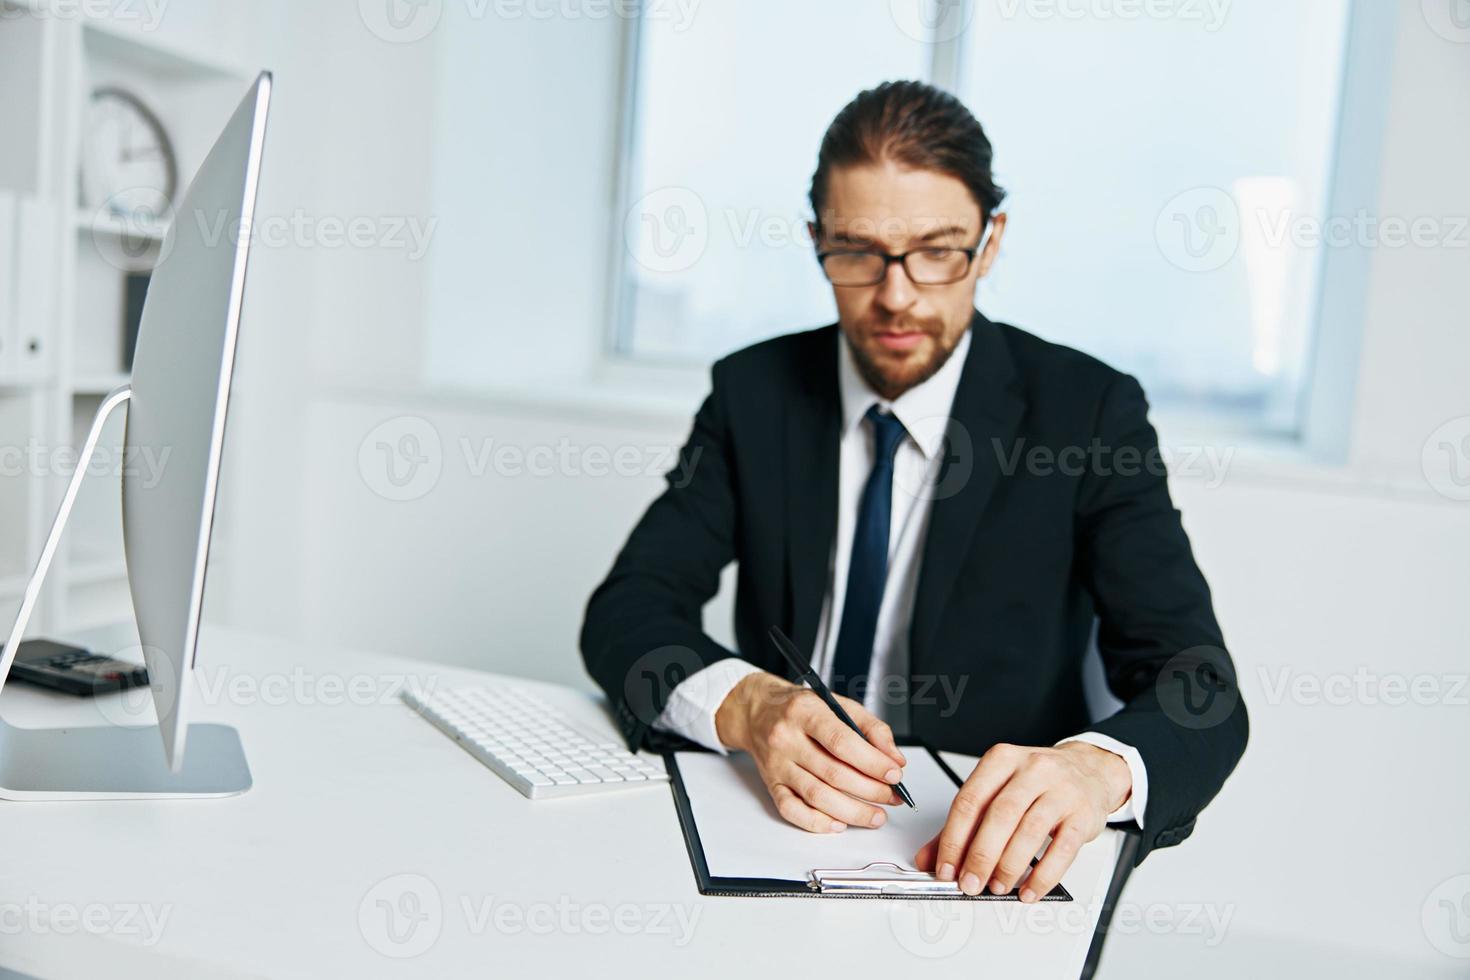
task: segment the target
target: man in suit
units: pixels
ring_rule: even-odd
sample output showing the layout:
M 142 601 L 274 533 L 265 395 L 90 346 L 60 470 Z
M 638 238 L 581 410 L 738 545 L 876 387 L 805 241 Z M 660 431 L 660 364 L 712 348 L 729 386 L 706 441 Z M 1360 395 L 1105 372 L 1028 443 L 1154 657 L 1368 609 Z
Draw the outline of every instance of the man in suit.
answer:
M 648 509 L 588 605 L 581 643 L 588 670 L 608 694 L 630 746 L 681 736 L 715 750 L 750 752 L 781 817 L 814 833 L 882 826 L 906 761 L 894 732 L 982 758 L 952 802 L 943 831 L 914 857 L 918 865 L 974 895 L 986 888 L 1034 902 L 1058 882 L 1081 846 L 1112 821 L 1141 829 L 1139 856 L 1186 838 L 1244 750 L 1248 720 L 1203 579 L 1171 499 L 1143 392 L 1135 380 L 1090 357 L 988 319 L 974 308 L 975 288 L 996 259 L 1006 220 L 991 172 L 991 146 L 977 121 L 954 97 L 921 83 L 897 81 L 861 93 L 839 113 L 824 136 L 811 186 L 812 234 L 839 310 L 839 323 L 754 345 L 720 360 L 670 487 Z M 854 735 L 812 692 L 796 685 L 765 633 L 774 623 L 803 649 L 868 737 Z M 703 633 L 700 614 L 731 561 L 738 563 L 734 653 Z M 1089 724 L 1081 669 L 1095 626 L 1109 687 L 1124 704 L 1113 716 Z M 1028 879 L 1026 869 L 1050 837 L 1052 843 Z

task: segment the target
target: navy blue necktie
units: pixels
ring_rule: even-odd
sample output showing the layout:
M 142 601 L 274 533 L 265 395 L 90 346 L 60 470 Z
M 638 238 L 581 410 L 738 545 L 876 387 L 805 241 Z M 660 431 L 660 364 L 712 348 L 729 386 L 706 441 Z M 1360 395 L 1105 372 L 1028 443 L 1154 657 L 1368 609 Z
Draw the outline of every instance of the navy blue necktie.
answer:
M 862 494 L 852 545 L 843 610 L 833 664 L 831 689 L 836 693 L 861 701 L 862 688 L 870 670 L 877 621 L 887 574 L 895 451 L 906 433 L 902 423 L 893 415 L 880 413 L 875 404 L 865 415 L 874 431 L 875 461 Z

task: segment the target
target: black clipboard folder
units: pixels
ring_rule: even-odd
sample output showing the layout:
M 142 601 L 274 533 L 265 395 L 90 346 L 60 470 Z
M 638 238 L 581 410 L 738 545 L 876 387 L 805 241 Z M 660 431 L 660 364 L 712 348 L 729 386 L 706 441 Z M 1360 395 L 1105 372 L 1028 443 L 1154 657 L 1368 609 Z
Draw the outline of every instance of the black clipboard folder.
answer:
M 663 756 L 684 838 L 700 894 L 710 896 L 853 898 L 1000 901 L 1019 901 L 1018 894 L 994 895 L 987 890 L 976 896 L 965 895 L 954 882 L 939 882 L 931 875 L 885 862 L 879 862 L 852 869 L 811 869 L 804 880 L 768 878 L 721 877 L 711 875 L 690 802 L 674 752 L 667 752 Z M 917 747 L 928 753 L 958 788 L 964 781 L 929 747 L 914 741 L 900 741 L 904 747 Z M 1069 892 L 1059 884 L 1040 901 L 1074 901 Z

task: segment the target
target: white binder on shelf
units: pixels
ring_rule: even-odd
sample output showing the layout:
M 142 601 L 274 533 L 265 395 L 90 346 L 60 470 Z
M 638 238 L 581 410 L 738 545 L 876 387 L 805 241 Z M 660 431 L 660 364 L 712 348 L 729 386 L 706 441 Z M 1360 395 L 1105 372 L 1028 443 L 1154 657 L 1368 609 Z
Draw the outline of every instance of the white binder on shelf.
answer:
M 13 265 L 16 279 L 16 300 L 14 320 L 14 376 L 21 380 L 37 380 L 45 375 L 52 361 L 55 340 L 60 331 L 58 298 L 60 213 L 56 205 L 42 198 L 24 197 L 18 201 Z
M 17 239 L 17 197 L 12 193 L 0 189 L 0 384 L 14 380 L 19 373 L 18 349 L 19 345 L 16 321 L 19 289 L 16 249 Z

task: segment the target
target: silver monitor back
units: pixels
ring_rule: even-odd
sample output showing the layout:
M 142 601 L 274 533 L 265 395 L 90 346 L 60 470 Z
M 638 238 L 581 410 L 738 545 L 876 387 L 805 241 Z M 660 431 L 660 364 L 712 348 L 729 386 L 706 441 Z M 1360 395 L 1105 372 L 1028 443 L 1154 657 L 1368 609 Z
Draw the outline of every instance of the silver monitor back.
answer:
M 230 119 L 176 210 L 147 293 L 135 352 L 124 442 L 130 457 L 136 447 L 145 447 L 164 461 L 154 483 L 125 472 L 122 485 L 124 547 L 132 601 L 169 768 L 177 772 L 183 762 L 188 676 L 194 662 L 226 418 L 272 81 L 270 73 L 262 73 Z

